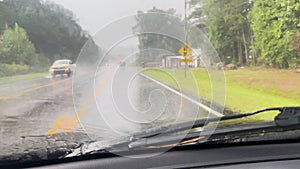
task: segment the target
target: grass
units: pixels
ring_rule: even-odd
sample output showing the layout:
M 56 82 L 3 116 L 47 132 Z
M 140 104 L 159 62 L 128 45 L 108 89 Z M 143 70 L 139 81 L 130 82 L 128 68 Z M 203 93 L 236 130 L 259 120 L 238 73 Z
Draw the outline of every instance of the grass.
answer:
M 32 73 L 30 74 L 20 75 L 12 76 L 4 77 L 0 77 L 0 84 L 7 83 L 9 83 L 21 80 L 32 79 L 42 77 L 47 75 L 49 73 Z
M 258 70 L 242 69 L 240 70 L 225 71 L 226 98 L 225 102 L 225 106 L 235 112 L 251 112 L 260 109 L 270 107 L 293 106 L 300 106 L 300 74 L 286 70 Z M 212 96 L 212 91 L 210 77 L 208 73 L 205 69 L 190 69 L 187 74 L 187 78 L 184 77 L 184 70 L 177 70 L 176 73 L 171 70 L 161 70 L 149 69 L 143 72 L 159 80 L 180 88 L 186 91 L 191 92 L 207 100 L 211 100 Z M 249 119 L 259 119 L 268 120 L 272 120 L 277 113 L 276 111 L 272 113 L 265 113 L 254 116 Z M 213 100 L 220 103 L 222 98 L 217 98 Z

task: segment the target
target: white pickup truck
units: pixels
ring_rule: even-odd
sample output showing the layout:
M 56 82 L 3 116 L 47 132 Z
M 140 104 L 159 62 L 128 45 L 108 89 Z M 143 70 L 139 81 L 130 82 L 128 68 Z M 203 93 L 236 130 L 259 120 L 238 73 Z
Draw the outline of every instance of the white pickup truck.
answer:
M 59 75 L 63 75 L 65 74 L 69 77 L 71 76 L 74 71 L 76 65 L 70 60 L 64 59 L 66 60 L 56 60 L 52 65 L 49 70 L 50 73 L 52 77 L 54 77 L 59 74 Z

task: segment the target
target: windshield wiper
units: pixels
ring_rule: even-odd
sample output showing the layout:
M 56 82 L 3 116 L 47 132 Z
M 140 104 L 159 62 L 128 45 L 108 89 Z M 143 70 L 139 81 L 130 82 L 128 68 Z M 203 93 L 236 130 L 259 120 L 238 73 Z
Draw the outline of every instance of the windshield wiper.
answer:
M 243 114 L 238 114 L 232 115 L 213 118 L 196 120 L 194 123 L 190 122 L 187 122 L 168 126 L 160 127 L 162 128 L 151 129 L 144 132 L 139 133 L 132 136 L 132 140 L 138 139 L 141 138 L 147 138 L 162 134 L 165 134 L 177 132 L 192 129 L 202 127 L 208 124 L 208 123 L 222 121 L 229 120 L 238 119 L 251 116 L 262 113 L 272 111 L 279 111 L 281 112 L 275 119 L 276 124 L 280 126 L 281 125 L 285 125 L 300 124 L 300 119 L 296 120 L 295 115 L 300 115 L 300 107 L 278 107 L 276 108 L 268 108 L 259 110 L 254 112 Z
M 133 141 L 129 144 L 129 148 L 136 148 L 160 144 L 169 144 L 179 140 L 182 138 L 181 142 L 186 142 L 189 140 L 195 140 L 192 142 L 197 142 L 201 139 L 212 134 L 215 135 L 233 134 L 249 132 L 256 132 L 260 130 L 272 130 L 279 127 L 281 128 L 292 129 L 288 126 L 300 125 L 300 107 L 283 107 L 279 108 L 269 108 L 260 110 L 250 113 L 225 116 L 218 118 L 212 118 L 208 119 L 198 120 L 192 125 L 189 123 L 183 123 L 173 126 L 161 128 L 148 132 L 136 134 L 134 137 L 135 141 Z M 237 128 L 224 129 L 221 131 L 217 130 L 212 133 L 212 131 L 202 131 L 200 135 L 199 132 L 191 133 L 179 133 L 182 131 L 202 127 L 206 125 L 211 122 L 222 121 L 242 118 L 270 111 L 280 111 L 280 113 L 275 117 L 273 122 L 262 124 L 257 125 L 245 126 Z M 178 136 L 173 134 L 179 132 Z
M 171 125 L 153 129 L 150 129 L 143 132 L 137 133 L 129 137 L 127 137 L 115 142 L 115 144 L 108 145 L 105 141 L 105 146 L 99 142 L 95 143 L 95 145 L 102 145 L 100 149 L 96 150 L 93 148 L 92 150 L 89 148 L 86 150 L 82 150 L 82 146 L 79 151 L 81 155 L 85 152 L 94 152 L 101 151 L 106 149 L 113 150 L 117 151 L 121 149 L 124 151 L 128 151 L 128 150 L 149 145 L 164 143 L 170 142 L 171 144 L 175 140 L 190 140 L 188 139 L 199 137 L 199 133 L 188 133 L 184 138 L 183 135 L 185 134 L 180 132 L 186 131 L 192 129 L 203 127 L 212 122 L 215 122 L 228 120 L 239 119 L 255 115 L 262 113 L 273 111 L 279 111 L 280 113 L 274 118 L 275 126 L 283 126 L 300 125 L 300 107 L 279 107 L 275 108 L 268 108 L 259 110 L 254 112 L 243 114 L 238 114 L 220 117 L 196 120 L 195 122 L 188 122 L 176 124 Z M 258 127 L 252 126 L 248 129 L 254 129 L 263 128 L 274 127 L 274 122 L 272 126 L 268 125 L 256 126 Z M 242 128 L 238 130 L 243 130 L 246 128 Z M 69 156 L 73 156 L 77 153 L 75 153 Z M 206 135 L 205 132 L 201 135 Z M 85 146 L 87 147 L 94 147 L 92 146 Z M 174 133 L 180 133 L 177 135 Z M 111 140 L 110 143 L 114 143 Z

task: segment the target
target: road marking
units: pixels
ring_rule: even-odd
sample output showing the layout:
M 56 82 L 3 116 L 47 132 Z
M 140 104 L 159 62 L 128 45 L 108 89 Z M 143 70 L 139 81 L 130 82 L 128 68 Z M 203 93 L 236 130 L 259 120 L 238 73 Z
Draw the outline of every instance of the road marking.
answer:
M 45 85 L 38 86 L 23 90 L 19 92 L 13 96 L 8 96 L 0 97 L 0 101 L 3 100 L 9 100 L 16 99 L 22 96 L 27 93 L 29 93 L 33 91 L 39 90 L 40 89 L 49 87 L 54 86 L 57 84 L 63 83 L 64 82 L 68 80 L 70 80 L 70 78 L 68 78 L 63 80 L 52 82 L 53 83 L 49 83 Z
M 6 97 L 5 95 L 4 97 L 0 97 L 0 102 L 2 100 L 6 100 L 17 99 L 19 97 L 14 96 L 10 96 L 12 97 L 8 96 Z
M 64 132 L 73 132 L 76 127 L 79 120 L 79 117 L 86 113 L 88 109 L 93 102 L 96 97 L 101 93 L 106 85 L 112 78 L 116 71 L 116 70 L 111 73 L 110 73 L 107 78 L 103 79 L 105 80 L 101 82 L 100 85 L 95 92 L 94 92 L 92 96 L 90 96 L 83 106 L 76 115 L 70 118 L 67 116 L 65 116 L 61 118 L 54 121 L 54 125 L 50 127 L 50 129 L 47 133 L 47 135 L 52 135 L 56 133 L 57 133 L 58 130 L 62 130 Z
M 147 79 L 152 81 L 167 89 L 172 92 L 186 99 L 202 108 L 207 111 L 209 111 L 209 113 L 211 113 L 219 117 L 225 116 L 224 115 L 208 107 L 201 103 L 196 100 L 192 99 L 193 98 L 186 96 L 188 95 L 185 95 L 174 89 L 160 82 L 159 81 L 152 78 L 144 74 L 139 73 L 141 74 L 140 75 Z

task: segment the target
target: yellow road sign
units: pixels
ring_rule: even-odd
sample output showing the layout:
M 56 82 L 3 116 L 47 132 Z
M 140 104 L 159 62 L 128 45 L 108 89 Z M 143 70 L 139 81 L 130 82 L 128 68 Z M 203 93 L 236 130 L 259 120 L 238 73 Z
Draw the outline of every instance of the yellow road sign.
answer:
M 194 60 L 191 59 L 188 59 L 186 56 L 185 58 L 180 60 L 180 62 L 190 63 Z
M 191 55 L 192 53 L 192 49 L 187 45 L 185 45 L 178 51 L 180 55 L 186 57 Z

